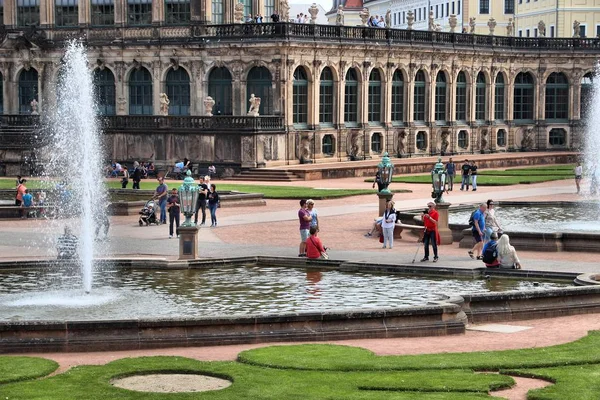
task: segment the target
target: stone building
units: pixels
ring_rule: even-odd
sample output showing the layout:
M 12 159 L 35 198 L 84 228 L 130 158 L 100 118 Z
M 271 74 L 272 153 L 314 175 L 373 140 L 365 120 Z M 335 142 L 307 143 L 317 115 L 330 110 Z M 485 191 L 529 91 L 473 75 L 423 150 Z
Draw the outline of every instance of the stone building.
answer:
M 187 157 L 195 161 L 230 166 L 235 169 L 275 165 L 378 157 L 384 151 L 400 157 L 481 152 L 576 149 L 581 147 L 584 115 L 600 46 L 594 39 L 509 38 L 357 27 L 285 23 L 239 24 L 197 24 L 192 10 L 191 22 L 175 25 L 163 8 L 161 19 L 152 11 L 152 25 L 124 24 L 124 16 L 115 17 L 113 26 L 58 27 L 55 21 L 59 10 L 54 9 L 38 28 L 18 27 L 19 9 L 10 11 L 5 1 L 4 18 L 14 22 L 0 31 L 0 57 L 2 121 L 1 136 L 16 138 L 10 128 L 31 122 L 31 100 L 36 99 L 41 119 L 53 109 L 65 40 L 82 36 L 88 48 L 89 66 L 94 74 L 108 158 L 124 161 L 152 159 L 167 163 Z M 0 144 L 0 158 L 6 165 L 21 162 L 27 149 Z M 259 116 L 247 116 L 251 94 L 261 98 Z M 160 115 L 159 94 L 165 92 L 170 97 L 169 116 Z M 208 96 L 215 100 L 212 106 L 204 104 Z

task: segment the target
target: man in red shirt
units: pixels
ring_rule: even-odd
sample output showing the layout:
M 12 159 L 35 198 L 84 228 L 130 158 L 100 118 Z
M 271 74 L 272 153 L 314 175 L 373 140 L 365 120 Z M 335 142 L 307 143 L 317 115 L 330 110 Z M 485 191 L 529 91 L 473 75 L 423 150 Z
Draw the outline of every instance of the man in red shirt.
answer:
M 428 206 L 428 211 L 423 213 L 422 218 L 424 224 L 425 230 L 423 241 L 424 245 L 424 257 L 420 262 L 429 261 L 429 243 L 431 242 L 433 249 L 434 257 L 432 262 L 438 262 L 438 250 L 437 246 L 439 241 L 438 226 L 439 214 L 434 206 L 436 206 L 434 202 L 430 202 L 426 205 Z

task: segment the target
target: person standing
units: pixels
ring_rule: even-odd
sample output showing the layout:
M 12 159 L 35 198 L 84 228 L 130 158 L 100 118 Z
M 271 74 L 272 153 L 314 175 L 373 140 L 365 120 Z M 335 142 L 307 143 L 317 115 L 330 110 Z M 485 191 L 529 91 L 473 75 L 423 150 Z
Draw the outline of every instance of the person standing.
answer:
M 20 181 L 21 183 L 17 185 L 16 192 L 15 202 L 15 206 L 21 206 L 23 201 L 23 196 L 25 193 L 27 189 L 25 185 L 27 181 L 26 179 L 21 179 Z
M 301 198 L 300 203 L 300 209 L 298 210 L 298 214 L 300 229 L 300 235 L 301 241 L 299 247 L 299 257 L 306 257 L 306 242 L 309 236 L 309 232 L 311 219 L 310 213 L 307 208 L 307 200 Z
M 472 187 L 472 191 L 476 191 L 477 189 L 477 166 L 474 160 L 472 160 L 471 163 L 470 170 Z M 467 190 L 468 192 L 468 188 L 467 186 Z
M 580 162 L 578 162 L 577 165 L 574 170 L 576 187 L 577 189 L 577 194 L 580 194 L 581 188 L 580 190 L 580 185 L 582 178 L 583 170 Z
M 206 207 L 207 197 L 209 189 L 205 182 L 204 177 L 199 178 L 200 181 L 198 185 L 198 198 L 195 207 L 195 215 L 194 222 L 197 226 L 198 222 L 198 212 L 201 211 L 202 215 L 201 225 L 205 225 L 206 217 Z
M 383 237 L 384 239 L 382 248 L 386 249 L 385 248 L 388 243 L 391 250 L 393 247 L 393 237 L 396 218 L 396 212 L 394 208 L 394 202 L 390 200 L 386 204 L 386 208 L 383 215 L 382 225 Z
M 158 202 L 160 209 L 160 224 L 166 224 L 166 207 L 168 191 L 168 187 L 164 181 L 164 177 L 159 177 L 158 180 L 159 184 L 155 191 L 154 197 Z
M 431 243 L 434 255 L 433 262 L 438 262 L 438 244 L 440 240 L 438 228 L 439 214 L 436 208 L 436 204 L 432 202 L 427 203 L 428 209 L 426 213 L 423 213 L 422 218 L 424 225 L 424 235 L 423 239 L 424 247 L 424 256 L 421 262 L 429 261 L 429 244 Z
M 307 209 L 309 212 L 311 217 L 310 226 L 311 227 L 316 227 L 317 231 L 321 230 L 320 229 L 318 218 L 318 213 L 316 209 L 314 207 L 314 200 L 308 198 L 307 203 Z
M 139 163 L 139 162 L 135 161 L 134 164 L 134 169 L 132 177 L 133 185 L 133 189 L 135 189 L 139 190 L 140 188 L 140 182 L 143 176 L 143 172 L 142 168 Z
M 122 189 L 126 189 L 129 181 L 129 173 L 127 167 L 123 167 L 123 177 L 121 181 L 122 187 Z
M 28 189 L 25 189 L 25 191 L 22 197 L 21 212 L 21 218 L 25 218 L 29 217 L 29 208 L 33 206 L 33 196 L 30 194 Z
M 449 160 L 447 164 L 446 165 L 446 171 L 448 179 L 448 191 L 452 191 L 453 189 L 453 182 L 456 175 L 456 166 L 451 157 Z
M 220 202 L 219 195 L 216 190 L 216 185 L 211 183 L 210 190 L 208 194 L 208 206 L 210 211 L 211 217 L 211 227 L 217 227 L 217 219 L 216 212 Z
M 484 244 L 490 240 L 492 233 L 496 233 L 498 236 L 503 231 L 495 215 L 495 204 L 492 199 L 488 199 L 486 203 L 487 205 L 487 209 L 485 213 L 485 223 L 484 240 Z
M 179 236 L 178 231 L 180 224 L 180 202 L 177 189 L 173 187 L 171 194 L 167 200 L 167 207 L 169 214 L 169 238 L 173 238 L 173 227 L 175 221 L 176 228 L 175 232 L 178 238 Z
M 469 161 L 465 159 L 464 163 L 461 168 L 462 176 L 462 180 L 460 189 L 461 191 L 466 187 L 467 192 L 469 189 L 469 183 L 471 168 Z
M 473 221 L 472 234 L 475 240 L 475 245 L 468 253 L 471 258 L 477 258 L 479 261 L 481 258 L 481 254 L 483 245 L 483 241 L 485 228 L 485 213 L 488 206 L 484 203 L 480 204 L 478 209 L 473 215 Z

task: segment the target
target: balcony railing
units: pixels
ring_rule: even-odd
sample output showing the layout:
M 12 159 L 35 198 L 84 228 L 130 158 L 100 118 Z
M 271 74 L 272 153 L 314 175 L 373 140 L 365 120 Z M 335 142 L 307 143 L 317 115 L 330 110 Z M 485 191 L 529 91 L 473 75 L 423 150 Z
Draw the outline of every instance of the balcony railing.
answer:
M 179 43 L 183 42 L 208 44 L 216 42 L 247 40 L 311 41 L 316 42 L 336 42 L 340 43 L 355 42 L 408 45 L 422 45 L 481 48 L 495 48 L 525 50 L 596 51 L 600 49 L 600 38 L 528 38 L 469 34 L 352 26 L 317 25 L 289 23 L 263 23 L 261 24 L 190 25 L 180 26 L 142 26 L 120 27 L 36 28 L 34 38 L 46 41 L 47 46 L 62 46 L 62 42 L 71 38 L 83 38 L 88 44 L 147 43 Z M 19 32 L 19 29 L 8 29 L 7 32 Z
M 102 128 L 105 132 L 126 131 L 146 131 L 151 130 L 155 131 L 174 130 L 181 132 L 189 131 L 190 132 L 249 132 L 280 131 L 284 131 L 284 122 L 282 117 L 274 116 L 261 116 L 257 117 L 239 116 L 214 116 L 210 117 L 204 116 L 107 116 L 101 118 L 101 124 Z

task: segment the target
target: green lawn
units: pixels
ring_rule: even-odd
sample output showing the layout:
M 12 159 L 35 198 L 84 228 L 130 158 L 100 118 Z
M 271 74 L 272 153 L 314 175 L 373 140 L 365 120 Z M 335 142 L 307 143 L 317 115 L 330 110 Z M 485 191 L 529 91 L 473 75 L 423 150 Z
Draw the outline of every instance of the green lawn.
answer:
M 549 387 L 530 391 L 527 398 L 539 400 L 597 400 L 600 396 L 600 332 L 591 332 L 588 336 L 571 343 L 543 348 L 473 353 L 449 353 L 409 356 L 377 356 L 367 350 L 345 346 L 315 344 L 258 348 L 240 353 L 237 362 L 205 362 L 179 357 L 147 357 L 122 359 L 100 366 L 79 366 L 61 374 L 41 379 L 34 378 L 51 372 L 57 365 L 38 358 L 14 357 L 0 355 L 0 375 L 10 374 L 9 380 L 20 380 L 10 383 L 0 384 L 0 398 L 14 400 L 136 399 L 163 400 L 204 399 L 227 400 L 247 399 L 258 400 L 418 400 L 454 400 L 491 399 L 487 391 L 513 386 L 515 381 L 507 374 L 540 378 L 555 383 Z M 128 391 L 109 385 L 112 379 L 125 376 L 161 373 L 198 373 L 230 380 L 232 385 L 222 390 L 200 393 L 173 393 L 165 394 Z M 475 372 L 499 370 L 500 374 Z
M 336 189 L 314 188 L 295 186 L 255 185 L 221 183 L 219 180 L 216 184 L 218 191 L 235 191 L 249 193 L 262 193 L 266 199 L 292 199 L 311 198 L 317 200 L 339 198 L 358 195 L 374 194 L 375 190 L 368 188 L 370 185 L 364 185 L 369 189 Z M 157 185 L 156 180 L 143 180 L 140 185 L 140 189 L 144 190 L 154 190 Z M 0 189 L 15 189 L 15 179 L 0 179 Z M 26 183 L 27 188 L 36 189 L 41 188 L 48 184 L 41 181 L 32 179 Z M 120 181 L 112 180 L 107 182 L 107 187 L 113 189 L 121 189 Z M 410 190 L 396 189 L 394 193 L 410 192 Z M 132 184 L 130 180 L 128 187 L 132 192 Z M 174 185 L 173 182 L 166 182 L 172 188 Z M 177 187 L 182 184 L 178 182 L 175 186 Z

